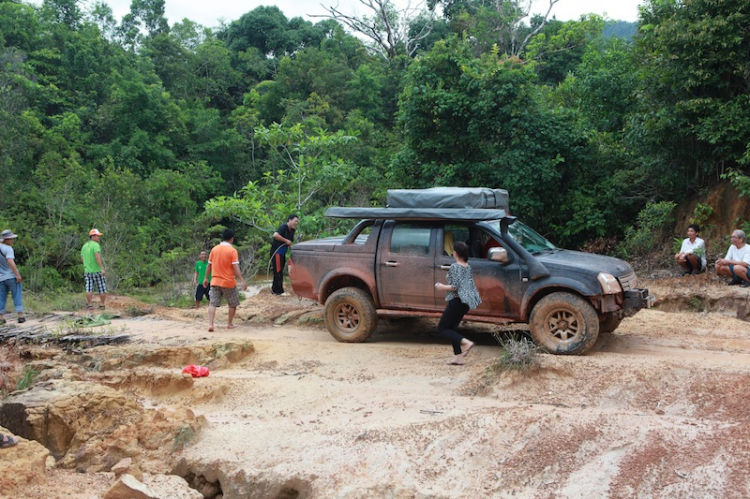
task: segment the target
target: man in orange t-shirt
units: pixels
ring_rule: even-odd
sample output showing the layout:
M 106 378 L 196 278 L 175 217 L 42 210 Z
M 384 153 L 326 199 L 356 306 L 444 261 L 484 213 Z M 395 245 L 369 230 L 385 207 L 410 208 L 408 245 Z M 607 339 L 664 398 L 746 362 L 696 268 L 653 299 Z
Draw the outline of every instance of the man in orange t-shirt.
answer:
M 237 328 L 233 321 L 239 301 L 239 296 L 237 290 L 237 280 L 241 281 L 243 290 L 247 290 L 247 285 L 240 271 L 238 252 L 232 245 L 235 235 L 233 229 L 226 229 L 222 234 L 222 242 L 211 250 L 206 271 L 206 277 L 203 283 L 204 287 L 208 286 L 208 276 L 211 276 L 209 298 L 209 332 L 214 332 L 214 321 L 216 310 L 221 304 L 221 297 L 225 297 L 229 307 L 227 329 Z

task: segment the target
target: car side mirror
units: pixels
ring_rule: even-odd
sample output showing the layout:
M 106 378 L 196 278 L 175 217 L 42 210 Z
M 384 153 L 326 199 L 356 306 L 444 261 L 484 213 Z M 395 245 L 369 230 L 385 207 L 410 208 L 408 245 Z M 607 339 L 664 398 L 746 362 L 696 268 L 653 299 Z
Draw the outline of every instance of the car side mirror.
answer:
M 507 250 L 503 248 L 499 247 L 491 247 L 488 252 L 488 259 L 492 261 L 496 261 L 504 264 L 509 262 L 508 254 Z

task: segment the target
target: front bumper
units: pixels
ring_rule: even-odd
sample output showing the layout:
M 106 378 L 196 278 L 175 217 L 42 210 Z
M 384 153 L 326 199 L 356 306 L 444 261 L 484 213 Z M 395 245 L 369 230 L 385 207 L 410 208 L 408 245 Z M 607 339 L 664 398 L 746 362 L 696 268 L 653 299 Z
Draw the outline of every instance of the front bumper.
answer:
M 655 296 L 649 294 L 647 289 L 634 289 L 623 292 L 623 311 L 625 317 L 632 316 L 640 310 L 644 308 L 650 308 L 655 300 Z

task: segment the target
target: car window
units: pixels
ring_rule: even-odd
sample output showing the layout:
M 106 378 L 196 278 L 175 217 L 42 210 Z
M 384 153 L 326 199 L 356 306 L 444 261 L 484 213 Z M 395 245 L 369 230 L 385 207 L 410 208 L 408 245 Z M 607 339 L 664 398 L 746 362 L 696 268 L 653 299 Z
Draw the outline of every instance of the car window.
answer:
M 463 224 L 448 224 L 444 227 L 443 236 L 443 256 L 452 256 L 455 242 L 462 241 L 468 244 L 469 236 L 469 229 L 467 225 Z
M 479 227 L 473 227 L 470 232 L 469 247 L 470 258 L 487 258 L 489 249 L 495 247 L 503 247 L 500 243 L 486 231 Z
M 373 228 L 374 222 L 367 225 L 363 225 L 361 229 L 354 238 L 351 242 L 351 244 L 363 245 L 366 244 L 369 237 L 372 232 Z
M 520 222 L 516 221 L 508 227 L 508 234 L 523 247 L 532 254 L 537 254 L 546 251 L 554 251 L 558 249 L 555 246 L 545 238 L 529 227 Z
M 399 224 L 394 227 L 391 240 L 390 251 L 394 253 L 425 255 L 429 254 L 430 250 L 430 241 L 431 227 L 420 226 L 413 224 Z

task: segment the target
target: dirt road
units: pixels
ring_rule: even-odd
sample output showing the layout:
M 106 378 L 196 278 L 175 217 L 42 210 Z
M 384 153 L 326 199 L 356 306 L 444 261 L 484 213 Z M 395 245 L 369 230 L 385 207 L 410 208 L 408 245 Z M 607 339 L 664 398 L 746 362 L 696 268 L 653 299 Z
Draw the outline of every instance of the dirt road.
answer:
M 370 342 L 356 345 L 336 343 L 321 325 L 269 325 L 269 319 L 315 311 L 315 306 L 292 297 L 276 298 L 265 292 L 242 303 L 239 313 L 241 327 L 231 331 L 219 329 L 211 337 L 205 330 L 205 311 L 160 310 L 157 315 L 124 320 L 121 327 L 134 336 L 133 348 L 144 345 L 186 345 L 214 339 L 250 339 L 256 352 L 241 362 L 213 371 L 209 377 L 198 379 L 190 392 L 178 391 L 143 400 L 148 406 L 188 406 L 209 421 L 198 440 L 175 457 L 175 473 L 215 483 L 224 498 L 285 498 L 668 497 L 747 497 L 750 493 L 750 403 L 750 322 L 744 321 L 750 292 L 696 277 L 693 281 L 672 279 L 647 284 L 658 297 L 657 307 L 624 321 L 615 333 L 601 336 L 593 352 L 577 357 L 542 356 L 541 369 L 531 373 L 494 372 L 491 367 L 502 350 L 491 336 L 468 327 L 469 336 L 478 342 L 465 367 L 447 366 L 452 349 L 435 335 L 430 321 L 405 320 L 385 322 Z M 70 494 L 64 497 L 94 497 L 107 480 L 86 484 L 91 496 Z M 76 481 L 74 474 L 56 470 L 59 485 Z

